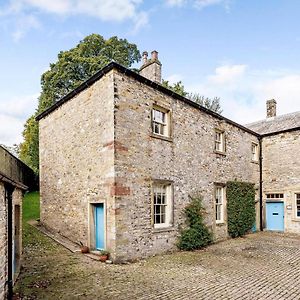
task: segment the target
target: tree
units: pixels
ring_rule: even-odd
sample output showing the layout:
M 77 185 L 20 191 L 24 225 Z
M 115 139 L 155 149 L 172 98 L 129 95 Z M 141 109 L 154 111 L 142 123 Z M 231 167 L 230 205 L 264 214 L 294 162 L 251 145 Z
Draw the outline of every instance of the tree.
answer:
M 212 99 L 204 96 L 197 93 L 189 93 L 186 97 L 204 107 L 209 109 L 219 114 L 223 113 L 222 112 L 220 101 L 220 99 L 219 97 L 215 97 Z
M 162 86 L 171 90 L 176 93 L 193 101 L 204 107 L 213 111 L 221 115 L 222 111 L 220 103 L 220 99 L 219 97 L 215 97 L 212 99 L 204 96 L 197 93 L 190 93 L 186 92 L 183 84 L 180 80 L 172 85 L 169 84 L 169 81 L 165 80 L 162 80 Z
M 66 51 L 61 51 L 58 55 L 58 61 L 50 64 L 50 69 L 41 75 L 41 84 L 42 90 L 39 99 L 37 110 L 26 122 L 23 133 L 24 141 L 20 145 L 20 158 L 38 173 L 38 125 L 34 118 L 48 108 L 64 96 L 77 87 L 91 76 L 110 62 L 115 61 L 130 69 L 133 63 L 138 62 L 141 58 L 140 52 L 135 44 L 131 44 L 125 39 L 120 39 L 114 36 L 106 40 L 99 34 L 91 34 L 80 41 L 78 45 L 71 49 Z
M 163 79 L 162 82 L 162 86 L 163 86 L 168 89 L 184 97 L 187 96 L 188 93 L 185 91 L 183 83 L 180 81 L 177 82 L 172 85 L 169 84 L 169 81 Z

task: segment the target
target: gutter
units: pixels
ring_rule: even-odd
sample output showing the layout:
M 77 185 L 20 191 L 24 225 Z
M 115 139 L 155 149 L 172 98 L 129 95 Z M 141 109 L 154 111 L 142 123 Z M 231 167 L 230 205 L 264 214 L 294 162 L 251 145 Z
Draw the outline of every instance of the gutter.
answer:
M 263 231 L 263 184 L 262 167 L 263 158 L 262 155 L 262 138 L 261 136 L 258 138 L 259 142 L 259 194 L 260 212 L 260 231 Z

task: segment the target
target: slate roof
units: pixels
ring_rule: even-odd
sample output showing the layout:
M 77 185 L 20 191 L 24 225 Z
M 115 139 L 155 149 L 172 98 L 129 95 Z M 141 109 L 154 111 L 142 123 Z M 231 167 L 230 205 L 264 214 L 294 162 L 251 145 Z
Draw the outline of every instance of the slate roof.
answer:
M 248 124 L 244 126 L 262 135 L 268 135 L 277 133 L 282 132 L 289 131 L 293 129 L 300 129 L 300 111 L 292 113 L 291 113 L 274 117 L 255 122 Z
M 94 83 L 100 79 L 112 69 L 116 69 L 120 72 L 126 75 L 134 78 L 140 82 L 149 86 L 167 95 L 184 102 L 191 106 L 196 108 L 220 120 L 222 120 L 234 126 L 239 128 L 244 131 L 258 137 L 259 134 L 246 127 L 231 120 L 192 101 L 166 88 L 159 84 L 154 82 L 123 66 L 115 62 L 111 62 L 106 66 L 102 69 L 97 72 L 90 78 L 61 99 L 36 117 L 37 122 L 42 119 L 62 105 L 66 102 L 71 100 L 78 94 L 89 87 Z

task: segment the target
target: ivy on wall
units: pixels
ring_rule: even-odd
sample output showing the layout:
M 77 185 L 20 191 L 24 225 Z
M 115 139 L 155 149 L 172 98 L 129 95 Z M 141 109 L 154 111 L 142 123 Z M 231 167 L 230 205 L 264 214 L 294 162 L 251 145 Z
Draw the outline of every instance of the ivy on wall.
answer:
M 228 232 L 231 237 L 237 237 L 245 235 L 246 233 L 250 231 L 255 222 L 256 215 L 255 212 L 255 193 L 254 184 L 245 182 L 232 181 L 227 183 L 226 193 L 227 203 L 228 229 Z
M 204 247 L 210 244 L 213 239 L 211 231 L 207 227 L 204 222 L 204 217 L 205 211 L 202 205 L 203 196 L 199 195 L 195 197 L 189 196 L 190 202 L 186 207 L 184 211 L 186 218 L 187 228 L 182 231 L 178 243 L 178 249 L 185 250 L 189 251 L 199 249 Z

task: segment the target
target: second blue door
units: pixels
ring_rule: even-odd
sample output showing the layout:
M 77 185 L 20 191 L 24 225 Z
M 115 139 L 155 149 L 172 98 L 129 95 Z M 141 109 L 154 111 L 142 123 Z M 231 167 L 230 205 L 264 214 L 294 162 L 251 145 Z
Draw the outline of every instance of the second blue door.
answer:
M 266 216 L 267 230 L 276 231 L 284 231 L 284 203 L 282 202 L 267 202 L 266 205 Z
M 105 245 L 104 240 L 105 235 L 104 232 L 104 207 L 103 203 L 98 204 L 94 205 L 94 213 L 95 233 L 95 245 L 97 250 L 101 250 L 104 249 Z

